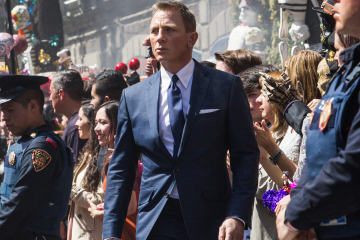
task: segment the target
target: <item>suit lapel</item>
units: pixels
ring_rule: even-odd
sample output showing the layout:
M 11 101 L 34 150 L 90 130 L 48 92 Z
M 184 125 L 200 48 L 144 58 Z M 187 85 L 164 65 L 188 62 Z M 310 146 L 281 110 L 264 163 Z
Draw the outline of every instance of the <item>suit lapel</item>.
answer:
M 151 134 L 159 148 L 163 151 L 165 155 L 172 159 L 171 155 L 164 144 L 160 138 L 159 133 L 159 106 L 160 84 L 160 71 L 153 75 L 151 80 L 149 82 L 149 86 L 147 90 L 147 106 L 149 119 L 150 127 Z
M 210 79 L 206 77 L 206 75 L 203 70 L 203 68 L 198 62 L 194 60 L 195 62 L 195 66 L 193 76 L 191 91 L 189 106 L 187 117 L 184 128 L 182 138 L 179 149 L 178 156 L 180 155 L 193 126 L 198 115 L 201 107 L 204 101 L 210 81 Z

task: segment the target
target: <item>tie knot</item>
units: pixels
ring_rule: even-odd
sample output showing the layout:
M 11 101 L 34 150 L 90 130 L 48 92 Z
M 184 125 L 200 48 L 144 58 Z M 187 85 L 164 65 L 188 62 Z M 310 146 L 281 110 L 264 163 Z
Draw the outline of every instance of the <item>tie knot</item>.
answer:
M 175 74 L 173 75 L 171 81 L 172 79 L 173 84 L 177 84 L 176 83 L 179 79 L 177 75 Z

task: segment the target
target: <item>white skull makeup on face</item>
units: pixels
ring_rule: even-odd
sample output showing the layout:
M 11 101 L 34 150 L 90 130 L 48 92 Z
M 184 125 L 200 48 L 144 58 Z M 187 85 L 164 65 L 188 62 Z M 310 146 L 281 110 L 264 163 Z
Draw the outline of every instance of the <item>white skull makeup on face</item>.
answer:
M 250 26 L 254 26 L 257 22 L 257 12 L 256 14 L 255 9 L 245 6 L 245 7 L 240 8 L 240 11 L 239 20 L 243 23 Z
M 30 15 L 27 7 L 23 5 L 18 5 L 14 7 L 11 12 L 12 19 L 14 30 L 17 31 L 23 28 L 26 28 L 28 23 L 30 20 Z
M 246 25 L 251 26 L 255 26 L 257 23 L 257 9 L 260 4 L 261 3 L 257 0 L 241 0 L 238 6 L 238 7 L 240 10 L 239 20 Z

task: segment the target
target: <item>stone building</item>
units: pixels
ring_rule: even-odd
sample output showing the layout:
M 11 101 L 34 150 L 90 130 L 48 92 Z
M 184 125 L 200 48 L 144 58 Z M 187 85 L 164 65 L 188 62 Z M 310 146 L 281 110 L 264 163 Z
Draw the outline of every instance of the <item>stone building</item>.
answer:
M 72 59 L 75 64 L 79 64 L 90 65 L 97 64 L 99 69 L 106 68 L 113 68 L 119 61 L 128 64 L 129 60 L 135 57 L 141 61 L 139 73 L 144 75 L 144 70 L 145 57 L 148 55 L 146 47 L 142 46 L 143 39 L 149 34 L 149 27 L 152 11 L 151 6 L 157 1 L 153 0 L 68 0 L 61 3 L 64 19 L 65 47 L 71 51 L 72 55 Z M 199 34 L 199 38 L 193 52 L 193 57 L 199 61 L 208 59 L 214 56 L 215 52 L 227 49 L 228 37 L 233 27 L 231 23 L 232 18 L 232 14 L 228 0 L 184 0 L 180 1 L 185 4 L 195 13 L 197 22 L 197 30 Z

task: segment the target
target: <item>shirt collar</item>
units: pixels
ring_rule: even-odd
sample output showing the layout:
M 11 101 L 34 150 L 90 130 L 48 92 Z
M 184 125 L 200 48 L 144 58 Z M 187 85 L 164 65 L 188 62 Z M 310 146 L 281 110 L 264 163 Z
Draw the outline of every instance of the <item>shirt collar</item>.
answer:
M 30 136 L 31 138 L 35 138 L 40 132 L 52 131 L 52 125 L 50 123 L 46 123 L 43 125 L 39 126 L 32 130 L 25 133 L 16 139 L 18 142 L 21 139 L 26 138 Z
M 340 53 L 340 57 L 341 59 L 344 63 L 346 65 L 350 63 L 352 60 L 356 65 L 360 60 L 360 43 L 357 44 L 346 49 Z
M 192 59 L 191 58 L 190 62 L 179 71 L 176 74 L 179 78 L 180 81 L 185 88 L 186 89 L 187 89 L 192 78 L 194 70 L 195 64 L 194 60 Z M 165 68 L 161 66 L 160 72 L 161 78 L 162 83 L 161 84 L 166 87 L 170 86 L 172 76 L 175 75 L 165 70 Z

